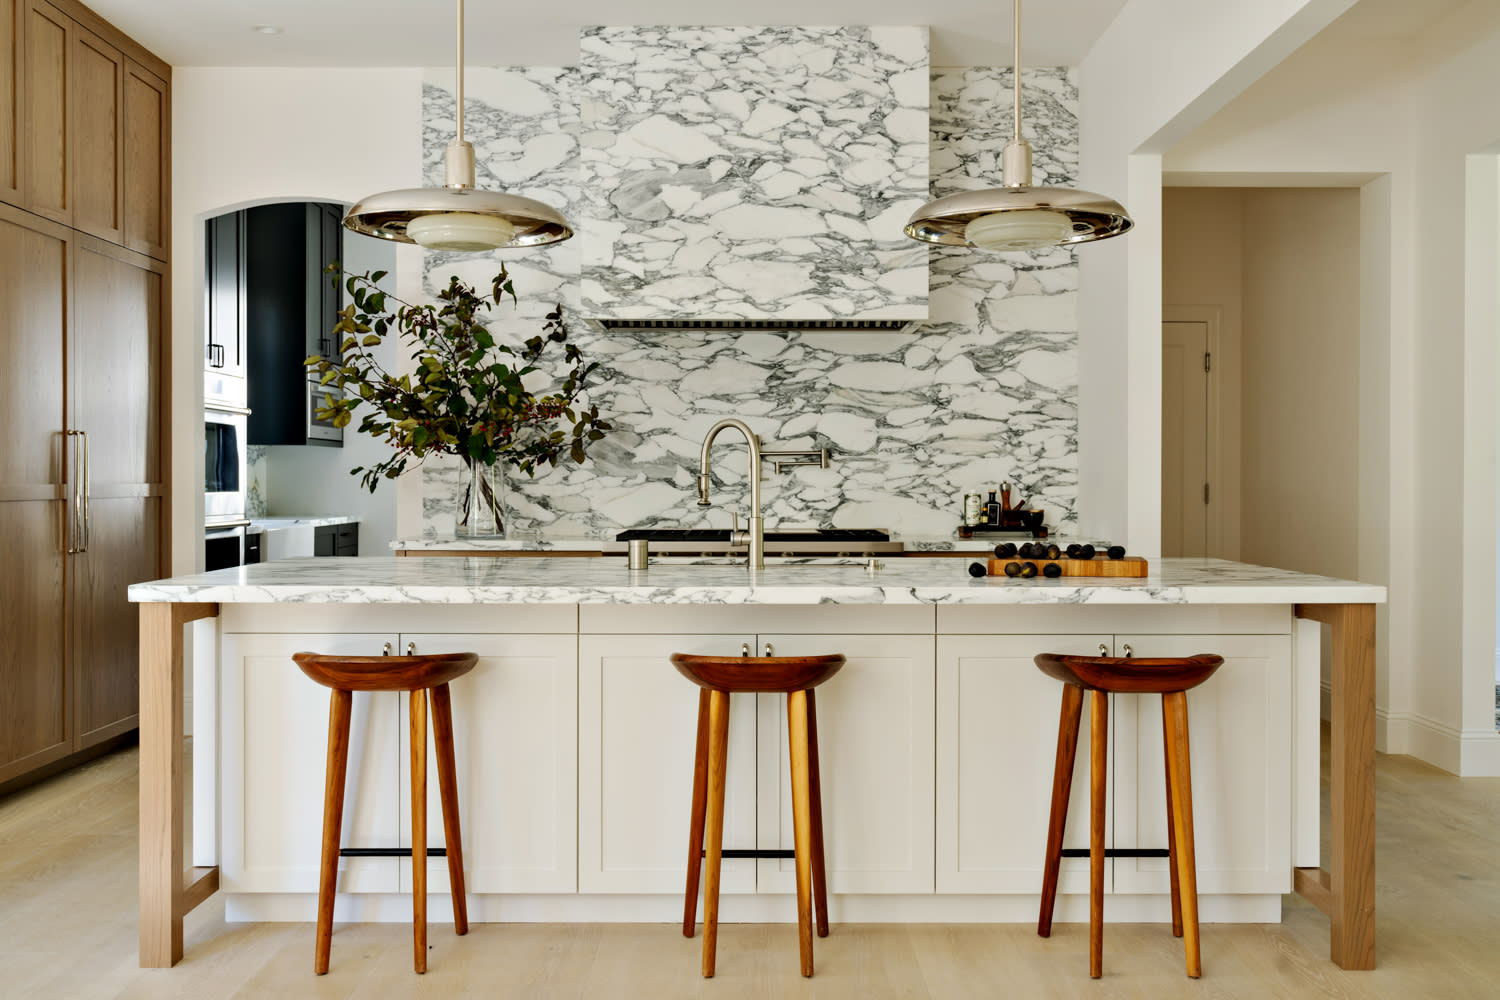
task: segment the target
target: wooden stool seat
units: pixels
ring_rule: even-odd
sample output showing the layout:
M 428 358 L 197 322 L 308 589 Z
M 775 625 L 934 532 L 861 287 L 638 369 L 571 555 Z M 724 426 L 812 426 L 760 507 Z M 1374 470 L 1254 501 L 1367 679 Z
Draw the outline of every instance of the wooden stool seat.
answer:
M 791 776 L 801 975 L 813 975 L 814 908 L 818 937 L 829 933 L 814 688 L 838 673 L 846 661 L 843 655 L 800 657 L 721 657 L 675 654 L 670 658 L 677 670 L 700 687 L 683 931 L 686 938 L 694 935 L 700 872 L 704 857 L 708 863 L 703 875 L 704 909 L 702 976 L 713 977 L 715 968 L 730 697 L 732 693 L 786 692 Z
M 1160 693 L 1162 702 L 1168 818 L 1168 846 L 1173 934 L 1184 938 L 1187 974 L 1195 979 L 1201 975 L 1186 692 L 1207 680 L 1224 662 L 1219 655 L 1203 654 L 1180 658 L 1103 657 L 1043 654 L 1034 657 L 1040 670 L 1064 683 L 1053 783 L 1038 931 L 1040 936 L 1050 937 L 1084 692 L 1091 692 L 1090 873 L 1090 976 L 1102 977 L 1102 937 L 1106 772 L 1108 725 L 1108 693 Z
M 298 652 L 292 658 L 308 677 L 331 690 L 317 929 L 315 943 L 315 974 L 328 972 L 348 756 L 353 691 L 409 691 L 412 814 L 413 943 L 415 972 L 426 973 L 427 842 L 426 729 L 430 696 L 444 835 L 456 934 L 468 933 L 449 682 L 471 671 L 478 661 L 477 653 L 458 653 L 400 656 L 345 656 Z

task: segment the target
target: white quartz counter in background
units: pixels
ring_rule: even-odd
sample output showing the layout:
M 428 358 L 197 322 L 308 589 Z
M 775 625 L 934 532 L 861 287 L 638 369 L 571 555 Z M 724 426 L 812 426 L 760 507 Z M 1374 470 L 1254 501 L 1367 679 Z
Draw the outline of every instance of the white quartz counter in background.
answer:
M 580 552 L 602 551 L 606 545 L 624 545 L 611 538 L 536 539 L 439 536 L 394 540 L 390 548 L 400 551 L 545 552 L 549 551 Z M 955 536 L 908 536 L 893 534 L 890 541 L 901 542 L 905 553 L 942 552 L 963 552 L 988 553 L 1001 543 L 1010 542 L 1018 545 L 1031 541 L 1040 541 L 1044 544 L 1056 543 L 1064 548 L 1073 542 L 1094 544 L 1101 552 L 1108 543 L 1090 538 L 1053 536 L 1045 539 L 1035 539 L 1025 534 L 985 535 L 966 539 Z
M 247 533 L 259 533 L 300 528 L 312 528 L 353 523 L 358 523 L 359 517 L 347 515 L 321 515 L 317 516 L 284 516 L 252 518 L 247 528 Z
M 1066 578 L 1052 579 L 970 578 L 966 560 L 891 559 L 878 572 L 842 561 L 772 565 L 754 574 L 742 565 L 659 563 L 644 571 L 630 571 L 617 561 L 588 558 L 489 559 L 351 558 L 324 557 L 285 560 L 133 585 L 128 593 L 132 602 L 490 604 L 578 604 L 582 603 L 803 605 L 810 604 L 1196 604 L 1384 603 L 1385 587 L 1227 561 L 1207 559 L 1162 559 L 1153 565 L 1151 575 L 1143 579 Z

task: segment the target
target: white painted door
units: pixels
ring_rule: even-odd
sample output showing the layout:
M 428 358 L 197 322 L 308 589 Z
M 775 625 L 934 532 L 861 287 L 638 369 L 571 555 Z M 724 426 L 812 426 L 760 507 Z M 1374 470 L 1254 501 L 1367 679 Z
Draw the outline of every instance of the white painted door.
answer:
M 1113 648 L 1111 635 L 945 635 L 937 638 L 937 811 L 936 888 L 939 893 L 1040 893 L 1041 887 L 1063 685 L 1039 672 L 1032 659 L 1041 651 L 1092 656 Z M 1089 847 L 1089 704 L 1084 700 L 1064 842 L 1065 849 Z M 1060 893 L 1088 893 L 1088 859 L 1063 860 L 1059 882 Z M 1118 713 L 1111 699 L 1110 736 L 1115 737 Z M 1110 892 L 1112 861 L 1107 861 L 1105 887 Z M 1106 842 L 1112 845 L 1113 826 L 1106 829 Z M 1109 764 L 1111 777 L 1118 768 L 1112 755 Z M 1112 810 L 1112 791 L 1107 797 L 1106 810 Z
M 1208 323 L 1200 321 L 1186 322 L 1163 322 L 1162 441 L 1162 482 L 1161 503 L 1163 556 L 1200 556 L 1209 554 L 1209 505 L 1213 499 L 1209 491 L 1209 414 Z
M 830 893 L 931 893 L 933 889 L 934 711 L 934 640 L 932 635 L 760 635 L 760 653 L 769 642 L 774 656 L 795 656 L 842 652 L 848 660 L 839 673 L 815 691 L 828 885 Z M 794 848 L 785 694 L 763 694 L 759 696 L 758 786 L 758 848 Z M 763 858 L 759 863 L 758 892 L 795 892 L 794 861 Z
M 378 655 L 397 635 L 347 634 L 330 635 L 228 634 L 224 636 L 220 695 L 223 812 L 221 886 L 227 892 L 316 892 L 318 888 L 330 691 L 307 678 L 290 658 L 303 649 L 329 654 Z M 356 692 L 353 697 L 350 745 L 341 843 L 347 847 L 398 847 L 403 800 L 398 795 L 403 700 L 396 694 Z M 338 892 L 397 892 L 398 872 L 395 858 L 342 858 Z
M 1286 635 L 1118 636 L 1117 651 L 1129 643 L 1137 656 L 1185 656 L 1206 652 L 1222 654 L 1226 661 L 1213 677 L 1188 695 L 1191 778 L 1199 893 L 1285 893 L 1291 890 L 1292 673 L 1290 639 Z M 1167 842 L 1164 765 L 1160 697 L 1155 695 L 1118 695 L 1119 721 L 1115 734 L 1116 843 L 1121 847 L 1166 848 Z M 1114 890 L 1124 893 L 1168 893 L 1168 863 L 1161 859 L 1117 860 Z
M 578 892 L 679 893 L 684 891 L 699 688 L 677 672 L 668 659 L 675 652 L 738 656 L 755 637 L 748 635 L 587 635 L 579 637 L 579 859 Z M 755 847 L 755 769 L 756 713 L 753 695 L 732 696 L 726 787 L 724 848 Z M 721 892 L 755 892 L 755 863 L 747 859 L 725 859 L 722 868 Z
M 577 795 L 577 640 L 573 635 L 401 634 L 401 652 L 431 653 L 473 651 L 481 657 L 473 670 L 450 684 L 466 887 L 470 893 L 572 892 L 576 889 Z M 444 841 L 433 732 L 429 713 L 427 778 L 429 847 L 442 847 Z M 428 887 L 431 894 L 448 893 L 447 859 L 428 857 Z M 400 801 L 410 802 L 409 728 L 402 725 Z M 410 811 L 401 809 L 401 845 L 411 846 Z M 400 892 L 411 890 L 410 861 L 402 859 Z

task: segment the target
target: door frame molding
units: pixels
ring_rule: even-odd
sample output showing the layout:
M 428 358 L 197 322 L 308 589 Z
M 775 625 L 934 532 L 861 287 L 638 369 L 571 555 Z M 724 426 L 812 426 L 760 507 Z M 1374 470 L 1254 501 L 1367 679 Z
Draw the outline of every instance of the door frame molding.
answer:
M 1241 439 L 1240 403 L 1240 344 L 1227 330 L 1223 318 L 1223 307 L 1216 305 L 1162 305 L 1162 322 L 1201 322 L 1206 324 L 1208 350 L 1213 360 L 1208 376 L 1207 436 L 1209 444 L 1207 476 L 1212 498 L 1207 515 L 1208 554 L 1214 557 L 1238 561 L 1240 552 L 1240 461 Z

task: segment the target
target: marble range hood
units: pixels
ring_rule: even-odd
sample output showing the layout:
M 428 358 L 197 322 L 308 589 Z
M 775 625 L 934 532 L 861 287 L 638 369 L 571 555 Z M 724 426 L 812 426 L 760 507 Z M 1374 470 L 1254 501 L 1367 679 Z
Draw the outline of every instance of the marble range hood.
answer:
M 606 328 L 903 329 L 928 317 L 928 250 L 901 235 L 904 221 L 929 198 L 929 52 L 927 27 L 630 27 L 585 27 L 581 36 L 582 315 Z

